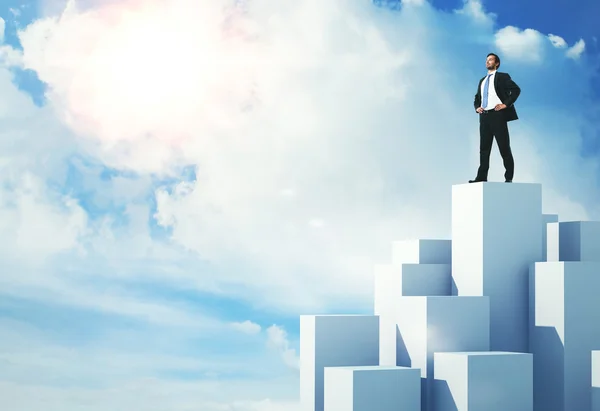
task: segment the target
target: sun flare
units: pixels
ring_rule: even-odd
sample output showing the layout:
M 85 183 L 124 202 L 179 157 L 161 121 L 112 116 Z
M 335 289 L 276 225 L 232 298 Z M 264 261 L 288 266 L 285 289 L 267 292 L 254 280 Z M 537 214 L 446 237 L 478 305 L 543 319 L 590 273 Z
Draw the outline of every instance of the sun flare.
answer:
M 56 88 L 50 91 L 64 109 L 66 121 L 80 133 L 94 136 L 106 141 L 138 138 L 150 134 L 160 140 L 168 140 L 191 131 L 189 126 L 203 118 L 202 124 L 224 122 L 227 117 L 234 114 L 252 94 L 256 70 L 262 60 L 256 44 L 239 35 L 244 16 L 220 6 L 220 1 L 212 5 L 184 2 L 151 2 L 145 5 L 125 1 L 98 9 L 63 15 L 51 38 L 47 39 L 47 48 L 76 58 L 66 63 L 56 58 L 52 68 L 70 79 L 62 89 Z M 65 43 L 62 32 L 73 32 L 72 26 L 85 26 L 89 22 L 84 41 L 75 38 Z M 182 130 L 174 129 L 173 124 L 182 124 Z

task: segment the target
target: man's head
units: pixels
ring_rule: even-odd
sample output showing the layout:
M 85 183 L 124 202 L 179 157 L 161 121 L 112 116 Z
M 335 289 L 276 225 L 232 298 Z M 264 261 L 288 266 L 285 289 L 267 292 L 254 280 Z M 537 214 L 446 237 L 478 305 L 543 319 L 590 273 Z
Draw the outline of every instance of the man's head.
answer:
M 489 70 L 497 70 L 500 66 L 500 59 L 497 55 L 493 53 L 489 53 L 486 58 L 486 68 Z

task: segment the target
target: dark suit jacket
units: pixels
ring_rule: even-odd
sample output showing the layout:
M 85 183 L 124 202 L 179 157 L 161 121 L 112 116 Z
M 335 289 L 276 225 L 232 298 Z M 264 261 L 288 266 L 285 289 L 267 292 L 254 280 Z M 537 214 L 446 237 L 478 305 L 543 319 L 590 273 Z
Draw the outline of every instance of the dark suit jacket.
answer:
M 494 88 L 499 98 L 507 107 L 503 110 L 501 110 L 504 114 L 506 121 L 510 121 L 517 120 L 518 118 L 514 104 L 519 96 L 521 91 L 518 85 L 513 81 L 508 73 L 497 72 L 494 76 Z M 484 76 L 478 83 L 477 91 L 475 95 L 474 104 L 475 109 L 479 108 L 482 102 L 481 89 L 481 85 L 487 76 Z

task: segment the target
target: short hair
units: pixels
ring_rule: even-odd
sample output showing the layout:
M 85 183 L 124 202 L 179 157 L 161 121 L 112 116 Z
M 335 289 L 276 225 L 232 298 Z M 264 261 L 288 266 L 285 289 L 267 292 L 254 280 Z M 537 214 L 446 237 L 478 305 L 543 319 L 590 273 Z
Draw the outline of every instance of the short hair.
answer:
M 490 53 L 485 57 L 494 56 L 496 62 L 498 66 L 496 67 L 499 68 L 500 66 L 500 60 L 499 56 L 494 53 Z

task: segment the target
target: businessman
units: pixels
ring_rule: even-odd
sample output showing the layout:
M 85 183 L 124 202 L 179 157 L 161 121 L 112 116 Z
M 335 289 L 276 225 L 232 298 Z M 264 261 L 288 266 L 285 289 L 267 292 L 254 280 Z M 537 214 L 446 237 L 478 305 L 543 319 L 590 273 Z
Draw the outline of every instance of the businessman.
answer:
M 474 107 L 479 116 L 480 134 L 480 164 L 475 180 L 468 180 L 472 183 L 487 181 L 491 148 L 495 137 L 503 162 L 505 170 L 505 182 L 512 182 L 514 173 L 514 161 L 510 145 L 508 122 L 518 119 L 514 104 L 520 94 L 520 88 L 511 78 L 509 74 L 497 71 L 500 66 L 500 59 L 495 53 L 489 53 L 486 59 L 487 76 L 483 77 L 479 82 L 474 101 Z

